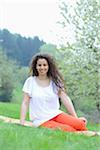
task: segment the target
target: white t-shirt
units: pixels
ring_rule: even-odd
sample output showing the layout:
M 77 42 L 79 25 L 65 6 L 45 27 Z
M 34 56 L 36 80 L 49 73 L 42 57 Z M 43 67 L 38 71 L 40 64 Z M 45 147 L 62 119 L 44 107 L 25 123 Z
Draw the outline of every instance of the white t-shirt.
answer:
M 33 122 L 33 125 L 37 127 L 41 125 L 43 123 L 62 113 L 61 109 L 60 111 L 59 108 L 60 107 L 59 104 L 58 91 L 56 86 L 53 81 L 50 81 L 50 82 L 49 86 L 45 87 L 43 87 L 39 86 L 36 80 L 36 77 L 34 76 L 30 76 L 25 82 L 24 86 L 23 87 L 23 91 L 29 95 L 30 97 L 29 112 L 30 120 L 34 121 Z

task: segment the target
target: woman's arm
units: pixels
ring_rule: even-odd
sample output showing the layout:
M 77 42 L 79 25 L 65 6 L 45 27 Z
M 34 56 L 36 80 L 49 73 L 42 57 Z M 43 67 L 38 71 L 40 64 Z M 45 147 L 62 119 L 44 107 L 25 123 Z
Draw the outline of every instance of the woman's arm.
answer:
M 65 107 L 72 116 L 77 117 L 78 117 L 76 113 L 73 105 L 71 100 L 66 94 L 64 91 L 60 91 L 59 94 L 60 92 L 59 96 L 61 99 L 61 100 Z M 87 125 L 87 119 L 84 117 L 79 117 L 80 120 L 83 120 Z
M 23 125 L 24 125 L 27 111 L 28 111 L 29 104 L 30 98 L 28 94 L 26 93 L 24 93 L 23 99 L 21 107 L 20 120 L 20 124 Z
M 61 100 L 65 107 L 72 116 L 77 117 L 77 115 L 75 111 L 74 107 L 70 98 L 68 97 L 64 91 L 60 91 L 59 94 L 59 98 L 60 96 Z

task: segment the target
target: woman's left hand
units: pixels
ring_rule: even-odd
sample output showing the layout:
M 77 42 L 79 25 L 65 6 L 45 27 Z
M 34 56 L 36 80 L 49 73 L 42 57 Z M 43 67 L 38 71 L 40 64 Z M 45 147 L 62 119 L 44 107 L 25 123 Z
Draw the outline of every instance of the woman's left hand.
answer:
M 79 119 L 84 121 L 85 123 L 86 125 L 87 123 L 87 119 L 84 117 L 79 117 Z

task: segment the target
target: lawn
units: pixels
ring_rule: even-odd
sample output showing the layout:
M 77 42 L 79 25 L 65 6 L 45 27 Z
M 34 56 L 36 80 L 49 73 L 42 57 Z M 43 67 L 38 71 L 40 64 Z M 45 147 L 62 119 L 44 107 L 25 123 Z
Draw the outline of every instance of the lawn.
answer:
M 100 136 L 90 137 L 88 137 L 84 135 L 77 135 L 73 133 L 67 133 L 57 130 L 54 131 L 49 129 L 39 128 L 25 127 L 18 125 L 0 122 L 0 149 L 5 150 L 14 150 L 12 149 L 19 150 L 99 150 L 100 148 Z M 0 103 L 0 115 L 8 116 L 11 117 L 15 118 L 19 118 L 20 110 L 20 106 L 19 104 L 5 103 Z M 100 126 L 95 124 L 88 124 L 88 128 L 92 130 L 100 130 Z M 28 120 L 28 115 L 27 118 Z

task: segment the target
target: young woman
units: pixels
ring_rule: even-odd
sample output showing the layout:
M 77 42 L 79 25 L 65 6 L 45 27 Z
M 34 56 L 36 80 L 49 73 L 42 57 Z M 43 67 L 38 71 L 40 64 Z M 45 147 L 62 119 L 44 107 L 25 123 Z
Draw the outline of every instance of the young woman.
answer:
M 86 125 L 87 121 L 84 117 L 79 118 L 76 113 L 72 103 L 70 99 L 66 93 L 65 92 L 64 84 L 63 79 L 61 75 L 58 70 L 54 60 L 50 55 L 46 54 L 40 54 L 42 53 L 35 55 L 32 59 L 30 67 L 31 76 L 27 78 L 23 87 L 24 97 L 23 95 L 23 100 L 21 108 L 20 123 L 21 125 L 25 125 L 26 121 L 25 122 L 26 114 L 29 107 L 29 114 L 31 122 L 30 121 L 29 126 L 42 127 L 55 129 L 59 129 L 68 132 L 75 132 L 79 133 L 82 132 L 88 134 L 88 133 L 92 134 L 96 134 L 93 132 L 90 133 L 87 129 Z M 66 109 L 67 111 L 68 109 L 69 114 L 64 112 L 60 110 L 59 99 L 60 98 Z

